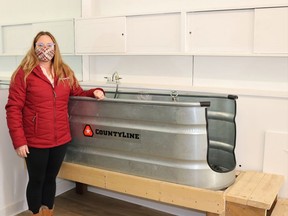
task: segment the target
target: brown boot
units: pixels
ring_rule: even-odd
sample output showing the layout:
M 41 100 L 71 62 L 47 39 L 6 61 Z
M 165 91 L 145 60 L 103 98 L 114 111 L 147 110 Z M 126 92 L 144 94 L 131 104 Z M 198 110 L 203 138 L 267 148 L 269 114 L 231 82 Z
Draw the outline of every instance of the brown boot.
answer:
M 33 214 L 33 212 L 31 211 L 27 211 L 25 215 L 29 216 L 27 215 L 32 216 L 42 216 L 42 211 L 37 212 L 39 213 Z
M 39 216 L 53 216 L 54 215 L 53 212 L 54 208 L 52 209 L 50 209 L 46 206 L 42 206 L 41 211 L 42 214 Z

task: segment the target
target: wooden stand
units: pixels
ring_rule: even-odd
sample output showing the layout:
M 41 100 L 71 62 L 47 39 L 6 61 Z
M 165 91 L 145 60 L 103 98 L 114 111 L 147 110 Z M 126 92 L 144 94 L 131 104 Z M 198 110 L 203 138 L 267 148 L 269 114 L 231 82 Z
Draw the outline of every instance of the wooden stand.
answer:
M 272 216 L 288 216 L 288 200 L 286 199 L 279 199 L 277 202 L 277 203 L 271 215 Z
M 270 215 L 276 202 L 277 196 L 281 187 L 284 182 L 284 177 L 278 175 L 274 175 L 265 173 L 247 171 L 240 174 L 233 185 L 227 189 L 225 197 L 226 201 L 226 216 L 231 216 L 229 215 L 238 216 L 243 216 L 241 215 L 250 216 L 257 216 L 264 215 L 262 216 Z
M 237 178 L 234 184 L 224 191 L 215 191 L 203 189 L 156 180 L 116 172 L 80 165 L 64 162 L 59 173 L 58 177 L 69 180 L 109 190 L 139 197 L 151 200 L 206 212 L 207 216 L 244 216 L 265 216 L 268 211 L 273 209 L 273 204 L 284 181 L 283 177 L 278 175 L 266 174 L 258 172 L 241 172 Z

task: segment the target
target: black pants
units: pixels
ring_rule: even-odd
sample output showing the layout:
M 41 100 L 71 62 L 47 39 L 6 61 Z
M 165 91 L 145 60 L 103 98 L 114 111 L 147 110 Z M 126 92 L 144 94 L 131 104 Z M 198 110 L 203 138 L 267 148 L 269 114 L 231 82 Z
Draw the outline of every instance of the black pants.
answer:
M 51 209 L 53 208 L 56 190 L 56 178 L 64 158 L 67 148 L 67 144 L 56 147 L 43 149 L 29 147 L 29 153 L 26 162 L 28 171 L 29 179 L 26 191 L 26 194 L 29 210 L 33 212 L 34 214 L 39 212 L 39 208 L 44 205 Z

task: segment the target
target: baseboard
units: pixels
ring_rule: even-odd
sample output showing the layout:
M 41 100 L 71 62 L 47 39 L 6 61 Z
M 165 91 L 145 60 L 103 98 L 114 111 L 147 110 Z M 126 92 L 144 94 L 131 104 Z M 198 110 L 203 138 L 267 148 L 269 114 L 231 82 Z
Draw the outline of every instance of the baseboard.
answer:
M 26 210 L 27 210 L 28 206 L 27 207 L 27 202 L 24 198 L 24 200 L 19 201 L 8 206 L 3 207 L 5 208 L 0 209 L 0 215 L 3 216 L 14 216 Z M 57 196 L 65 192 L 74 188 L 75 187 L 75 183 L 67 180 L 60 179 L 58 178 L 56 182 L 56 196 Z
M 74 188 L 75 188 L 75 182 L 70 181 L 58 178 L 57 177 L 56 186 L 56 196 L 57 196 L 65 192 Z
M 26 200 L 22 200 L 5 207 L 5 208 L 0 209 L 0 215 L 7 216 L 13 216 L 18 215 L 16 214 L 23 212 L 26 208 L 27 210 L 27 204 Z

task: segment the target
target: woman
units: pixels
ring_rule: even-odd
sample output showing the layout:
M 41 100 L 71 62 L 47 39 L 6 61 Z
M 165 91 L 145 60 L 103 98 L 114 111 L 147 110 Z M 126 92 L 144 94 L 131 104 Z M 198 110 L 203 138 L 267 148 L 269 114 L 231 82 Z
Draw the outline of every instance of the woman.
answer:
M 69 66 L 65 64 L 62 60 L 57 42 L 52 34 L 48 32 L 39 32 L 34 39 L 32 46 L 11 78 L 8 100 L 6 107 L 8 128 L 15 150 L 19 157 L 23 157 L 26 161 L 29 179 L 26 191 L 26 195 L 29 209 L 33 215 L 41 216 L 46 215 L 53 215 L 53 210 L 56 187 L 56 177 L 58 173 L 66 152 L 67 145 L 71 140 L 71 136 L 69 127 L 68 104 L 69 96 L 83 96 L 94 97 L 99 100 L 104 99 L 104 93 L 103 89 L 99 88 L 92 89 L 85 91 L 80 87 L 78 82 Z

